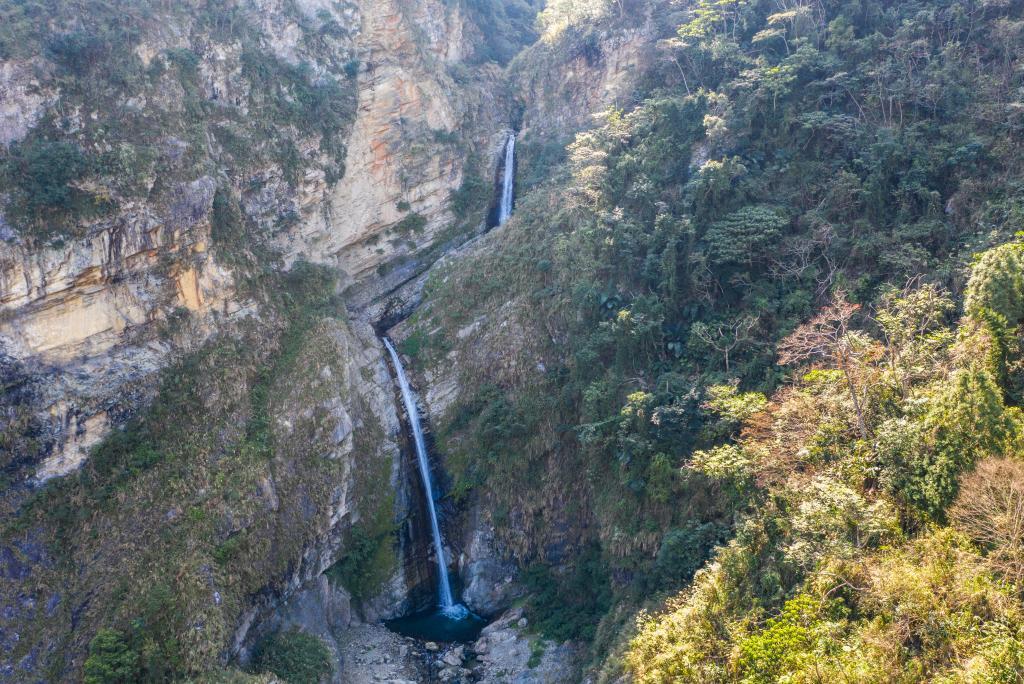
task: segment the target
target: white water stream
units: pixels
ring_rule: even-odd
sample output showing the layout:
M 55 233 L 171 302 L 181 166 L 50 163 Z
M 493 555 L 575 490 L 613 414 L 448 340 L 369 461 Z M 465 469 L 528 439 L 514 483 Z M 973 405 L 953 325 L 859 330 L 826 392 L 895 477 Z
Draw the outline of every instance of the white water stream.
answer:
M 390 355 L 398 382 L 412 433 L 430 520 L 439 578 L 439 607 L 443 615 L 454 620 L 461 620 L 471 615 L 469 609 L 455 602 L 448 573 L 443 541 L 435 505 L 428 453 L 423 432 L 417 403 L 398 353 L 388 338 L 381 337 Z M 503 183 L 498 216 L 498 225 L 504 224 L 512 214 L 514 199 L 515 161 L 515 134 L 510 134 L 505 150 Z
M 462 605 L 455 603 L 448 573 L 442 536 L 436 511 L 427 449 L 420 419 L 418 406 L 399 356 L 391 342 L 385 337 L 383 341 L 391 357 L 412 433 L 430 519 L 439 577 L 439 606 L 443 614 L 451 618 L 460 619 L 468 615 L 468 609 Z
M 516 139 L 515 134 L 511 134 L 506 145 L 504 167 L 504 173 L 501 198 L 499 207 L 498 222 L 499 226 L 505 223 L 512 214 L 514 198 L 515 160 L 515 147 Z

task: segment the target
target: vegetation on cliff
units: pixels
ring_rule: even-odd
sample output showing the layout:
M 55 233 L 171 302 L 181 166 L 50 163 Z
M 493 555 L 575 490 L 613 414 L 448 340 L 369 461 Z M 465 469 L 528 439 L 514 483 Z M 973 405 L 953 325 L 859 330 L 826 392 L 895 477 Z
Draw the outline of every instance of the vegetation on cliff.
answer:
M 92 221 L 114 215 L 128 203 L 144 201 L 154 206 L 173 203 L 175 180 L 192 180 L 227 167 L 229 177 L 273 164 L 280 168 L 284 181 L 295 186 L 306 168 L 321 167 L 330 182 L 344 175 L 345 137 L 355 116 L 357 64 L 345 58 L 350 37 L 328 11 L 311 18 L 293 4 L 285 3 L 283 11 L 302 31 L 296 58 L 288 61 L 275 52 L 271 37 L 259 28 L 252 10 L 237 2 L 220 7 L 204 2 L 167 3 L 154 0 L 122 2 L 32 0 L 0 6 L 0 59 L 32 61 L 41 76 L 38 88 L 54 91 L 54 102 L 27 135 L 8 149 L 0 146 L 0 178 L 4 183 L 4 212 L 8 221 L 26 234 L 48 239 L 86 231 Z M 231 57 L 240 63 L 239 73 L 215 74 L 203 59 L 211 54 Z M 168 24 L 185 33 L 174 41 L 162 33 Z
M 1018 681 L 1024 666 L 1024 460 L 1023 242 L 1024 18 L 1020 4 L 1003 0 L 692 0 L 552 0 L 531 26 L 537 3 L 464 0 L 476 28 L 494 37 L 473 59 L 506 63 L 535 34 L 542 42 L 508 68 L 512 81 L 537 68 L 598 66 L 620 30 L 657 38 L 656 55 L 628 106 L 607 111 L 567 146 L 524 130 L 517 215 L 473 253 L 432 275 L 402 348 L 426 378 L 445 375 L 456 358 L 461 393 L 435 427 L 455 503 L 482 506 L 502 548 L 520 562 L 530 625 L 550 637 L 591 642 L 591 669 L 601 682 L 625 675 L 641 682 Z M 354 108 L 355 62 L 333 63 L 330 78 L 307 62 L 281 60 L 243 13 L 203 3 L 29 1 L 4 5 L 0 59 L 41 58 L 59 88 L 58 102 L 24 140 L 0 152 L 6 218 L 24 235 L 56 240 L 132 202 L 171 203 L 173 182 L 215 176 L 213 245 L 262 312 L 165 370 L 154 401 L 99 445 L 81 471 L 49 485 L 4 523 L 5 563 L 34 585 L 30 602 L 0 587 L 6 605 L 19 605 L 22 632 L 9 653 L 56 680 L 81 670 L 87 682 L 245 679 L 219 669 L 245 610 L 291 575 L 325 532 L 315 529 L 341 499 L 359 509 L 330 575 L 359 597 L 371 597 L 395 568 L 393 501 L 382 429 L 345 365 L 360 353 L 339 316 L 332 272 L 297 264 L 286 277 L 242 210 L 232 169 L 274 166 L 291 185 L 311 163 L 336 181 Z M 237 112 L 202 94 L 197 51 L 167 44 L 149 55 L 136 41 L 168 12 L 184 12 L 210 46 L 240 48 Z M 319 679 L 331 665 L 321 643 L 286 631 L 263 642 L 256 665 L 291 679 Z M 303 54 L 338 57 L 345 31 L 323 16 L 301 19 Z M 325 457 L 339 424 L 332 408 L 341 397 L 357 412 L 350 461 Z M 471 222 L 489 187 L 472 171 L 452 198 L 457 219 Z M 427 219 L 413 211 L 395 227 L 401 238 L 422 232 Z M 24 443 L 4 429 L 0 447 Z
M 96 447 L 86 465 L 76 473 L 51 482 L 5 522 L 2 539 L 16 547 L 48 549 L 33 575 L 34 602 L 24 610 L 17 653 L 37 659 L 55 682 L 81 666 L 85 643 L 92 643 L 84 674 L 93 681 L 173 681 L 211 672 L 227 660 L 229 643 L 242 615 L 261 592 L 279 590 L 326 531 L 327 522 L 341 504 L 376 536 L 351 548 L 355 590 L 372 591 L 396 569 L 394 492 L 378 484 L 390 481 L 393 462 L 385 430 L 368 404 L 374 389 L 367 369 L 351 366 L 362 353 L 364 341 L 337 319 L 344 310 L 334 294 L 334 277 L 330 270 L 299 264 L 288 275 L 266 274 L 258 283 L 268 318 L 248 321 L 165 370 L 154 402 Z M 306 658 L 309 644 L 286 642 L 266 662 L 285 669 Z M 357 420 L 362 428 L 351 434 L 337 431 Z M 373 573 L 361 567 L 372 560 Z

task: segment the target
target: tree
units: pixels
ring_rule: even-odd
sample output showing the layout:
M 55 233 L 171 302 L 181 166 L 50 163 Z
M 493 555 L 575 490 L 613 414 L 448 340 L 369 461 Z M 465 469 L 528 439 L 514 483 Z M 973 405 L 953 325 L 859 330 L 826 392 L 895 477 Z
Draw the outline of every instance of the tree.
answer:
M 1024 319 L 1024 243 L 1015 242 L 998 246 L 983 253 L 972 268 L 965 296 L 965 308 L 970 314 L 982 309 L 988 309 L 1004 317 L 1009 325 L 1016 326 Z
M 936 382 L 917 402 L 927 408 L 918 419 L 888 420 L 878 431 L 877 448 L 883 483 L 893 494 L 917 508 L 933 520 L 943 520 L 949 507 L 957 497 L 960 475 L 982 459 L 1015 448 L 1020 432 L 1018 412 L 1004 405 L 1001 390 L 991 373 L 984 369 L 966 368 Z
M 953 302 L 944 291 L 932 284 L 916 287 L 916 279 L 912 279 L 902 290 L 893 289 L 883 295 L 881 307 L 874 318 L 884 334 L 887 361 L 903 395 L 907 395 L 912 381 L 927 377 L 937 369 L 939 348 L 952 337 L 941 326 L 945 318 L 954 308 Z
M 793 541 L 785 548 L 785 556 L 799 566 L 811 569 L 825 556 L 836 558 L 852 558 L 864 548 L 875 546 L 884 540 L 897 536 L 898 524 L 894 511 L 885 499 L 869 500 L 848 486 L 827 476 L 817 476 L 797 494 L 798 502 L 791 517 Z
M 717 416 L 720 421 L 710 431 L 713 436 L 729 436 L 735 433 L 749 418 L 765 409 L 769 403 L 764 394 L 757 392 L 739 393 L 736 383 L 724 385 L 714 385 L 707 388 L 707 397 L 701 408 Z
M 138 680 L 139 670 L 138 655 L 130 647 L 121 633 L 111 629 L 101 629 L 91 641 L 89 647 L 89 655 L 84 664 L 84 684 L 129 684 Z
M 257 647 L 254 657 L 254 664 L 258 671 L 272 673 L 284 679 L 291 684 L 318 684 L 332 673 L 333 669 L 331 654 L 320 638 L 295 630 L 275 633 Z
M 711 226 L 704 237 L 710 249 L 712 263 L 718 265 L 746 264 L 750 265 L 764 257 L 766 249 L 777 242 L 788 222 L 778 211 L 770 207 L 759 205 L 745 207 L 728 215 Z
M 730 322 L 713 325 L 702 322 L 695 323 L 691 330 L 691 334 L 700 342 L 723 355 L 726 374 L 730 372 L 730 354 L 741 345 L 749 341 L 751 332 L 758 321 L 757 316 L 742 316 Z
M 980 547 L 988 552 L 988 562 L 1001 574 L 1018 587 L 1024 587 L 1024 462 L 1010 458 L 990 458 L 980 462 L 972 473 L 962 483 L 959 496 L 950 513 L 951 521 L 970 536 Z
M 824 359 L 832 362 L 843 374 L 856 416 L 858 429 L 862 438 L 867 440 L 866 406 L 867 392 L 871 385 L 863 380 L 863 371 L 871 357 L 872 347 L 871 341 L 864 334 L 850 330 L 850 321 L 860 306 L 847 301 L 844 291 L 836 290 L 831 303 L 810 321 L 800 326 L 780 343 L 778 348 L 780 365 L 794 365 L 814 359 Z

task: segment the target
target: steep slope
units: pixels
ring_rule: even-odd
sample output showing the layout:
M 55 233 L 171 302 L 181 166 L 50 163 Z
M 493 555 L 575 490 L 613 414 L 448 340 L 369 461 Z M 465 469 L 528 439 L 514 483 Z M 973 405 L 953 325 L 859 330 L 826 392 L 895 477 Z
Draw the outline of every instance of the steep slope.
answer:
M 49 27 L 40 26 L 32 5 L 10 7 L 3 91 L 19 97 L 7 123 L 5 168 L 8 180 L 1 276 L 5 364 L 28 377 L 53 372 L 58 379 L 20 409 L 38 419 L 36 453 L 20 457 L 39 479 L 72 471 L 122 412 L 138 402 L 122 392 L 163 366 L 177 348 L 164 329 L 183 317 L 194 327 L 187 345 L 196 346 L 226 320 L 258 313 L 241 280 L 277 251 L 288 265 L 299 258 L 338 267 L 344 282 L 379 294 L 430 263 L 429 249 L 473 230 L 487 193 L 467 194 L 460 204 L 467 222 L 454 215 L 448 196 L 463 186 L 466 167 L 473 178 L 490 175 L 507 117 L 496 84 L 497 65 L 467 66 L 479 34 L 456 7 L 383 3 L 238 4 L 223 8 L 135 4 L 119 26 L 116 7 L 55 3 Z M 464 75 L 457 85 L 449 71 Z
M 0 43 L 2 89 L 17 101 L 0 108 L 5 189 L 2 228 L 3 501 L 1 674 L 15 680 L 61 680 L 96 671 L 131 681 L 244 677 L 221 668 L 283 659 L 316 669 L 360 649 L 349 675 L 575 681 L 1014 681 L 1022 666 L 1019 541 L 1013 535 L 1021 433 L 1020 327 L 1021 105 L 1024 18 L 1014 2 L 549 1 L 532 35 L 534 2 L 257 2 L 193 4 L 10 3 Z M 469 606 L 496 620 L 474 644 L 436 652 L 352 623 L 406 613 L 432 583 L 393 389 L 372 322 L 400 344 L 432 429 L 444 530 Z M 499 155 L 510 129 L 517 131 L 517 209 L 509 223 L 482 235 Z

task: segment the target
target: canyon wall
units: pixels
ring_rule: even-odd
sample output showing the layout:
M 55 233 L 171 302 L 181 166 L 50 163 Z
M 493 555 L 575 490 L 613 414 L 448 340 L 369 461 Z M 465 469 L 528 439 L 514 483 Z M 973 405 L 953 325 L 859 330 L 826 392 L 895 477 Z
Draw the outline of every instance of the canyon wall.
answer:
M 145 398 L 134 389 L 179 353 L 197 348 L 231 318 L 262 315 L 257 301 L 238 291 L 238 264 L 216 245 L 218 191 L 236 198 L 249 229 L 238 249 L 251 252 L 250 240 L 280 254 L 286 266 L 300 259 L 338 267 L 344 286 L 359 291 L 363 303 L 429 266 L 432 248 L 476 229 L 479 218 L 461 222 L 451 213 L 450 195 L 461 188 L 468 163 L 475 174 L 490 175 L 506 121 L 497 65 L 467 66 L 462 59 L 473 52 L 469 41 L 479 37 L 457 8 L 438 2 L 412 3 L 395 2 L 256 2 L 238 5 L 241 20 L 250 22 L 267 59 L 309 70 L 311 80 L 332 78 L 351 91 L 355 111 L 341 133 L 345 151 L 336 169 L 322 148 L 323 136 L 275 120 L 263 121 L 254 92 L 259 86 L 246 70 L 252 47 L 218 36 L 187 13 L 155 16 L 135 50 L 142 64 L 155 64 L 184 49 L 195 55 L 200 104 L 210 111 L 203 138 L 183 139 L 164 130 L 155 151 L 159 169 L 137 180 L 146 186 L 141 196 L 119 199 L 109 179 L 87 180 L 92 195 L 115 194 L 116 207 L 100 219 L 83 218 L 65 230 L 18 226 L 13 218 L 0 219 L 0 350 L 10 371 L 8 384 L 33 385 L 35 392 L 6 407 L 10 414 L 30 412 L 36 424 L 35 454 L 21 454 L 19 475 L 41 480 L 75 470 L 102 436 Z M 125 94 L 123 101 L 79 106 L 67 116 L 53 66 L 38 58 L 0 62 L 0 92 L 6 93 L 2 143 L 16 146 L 39 120 L 64 116 L 56 125 L 71 139 L 93 119 L 115 118 L 128 108 L 149 119 L 168 111 L 175 121 L 186 121 L 179 84 L 164 75 L 143 93 Z M 246 130 L 237 119 L 293 141 L 302 161 L 294 179 L 283 162 L 270 158 L 243 161 L 243 153 L 230 150 L 221 129 Z M 82 147 L 104 145 L 79 134 Z M 456 84 L 451 71 L 458 70 L 464 81 Z

